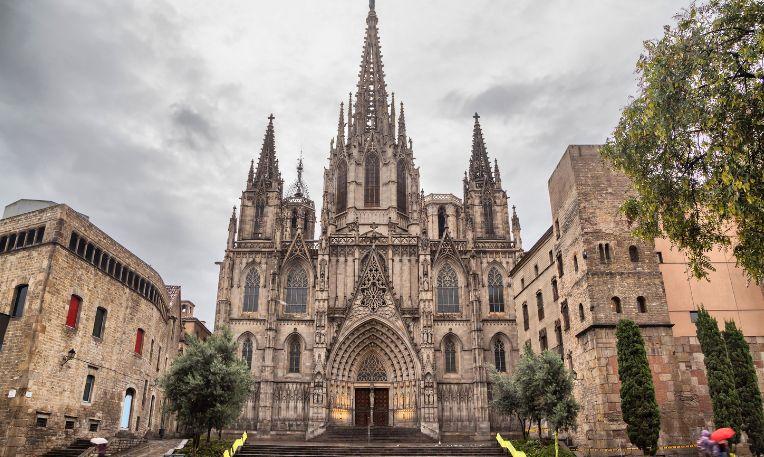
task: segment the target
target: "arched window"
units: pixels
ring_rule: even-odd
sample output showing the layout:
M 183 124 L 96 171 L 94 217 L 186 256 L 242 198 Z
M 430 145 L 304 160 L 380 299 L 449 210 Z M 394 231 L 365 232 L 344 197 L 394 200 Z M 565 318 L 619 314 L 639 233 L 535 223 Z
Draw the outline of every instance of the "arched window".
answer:
M 305 313 L 307 309 L 307 300 L 308 278 L 305 270 L 301 267 L 296 267 L 290 271 L 287 277 L 286 290 L 286 313 Z
M 578 307 L 579 309 L 579 318 L 582 323 L 585 319 L 584 307 L 582 303 L 579 303 Z
M 438 220 L 438 237 L 439 239 L 443 237 L 447 224 L 447 219 L 445 207 L 441 204 L 438 208 L 438 212 L 437 216 Z
M 484 228 L 485 234 L 490 236 L 494 234 L 493 208 L 492 202 L 489 198 L 484 199 L 482 204 L 483 208 L 483 216 Z
M 95 379 L 95 375 L 89 374 L 86 378 L 86 382 L 84 388 L 82 401 L 86 403 L 91 403 L 92 401 L 93 392 Z
M 502 277 L 497 268 L 494 267 L 489 270 L 488 277 L 488 291 L 490 312 L 504 312 L 503 280 Z
M 522 304 L 522 308 L 523 320 L 524 330 L 529 330 L 529 317 L 527 301 Z
M 452 338 L 448 337 L 446 341 L 444 350 L 445 364 L 445 369 L 446 373 L 457 373 L 456 350 L 456 346 Z
M 635 245 L 631 245 L 628 249 L 629 255 L 631 262 L 638 262 L 639 260 L 639 255 L 637 247 Z
M 253 344 L 251 339 L 247 338 L 244 342 L 242 346 L 242 358 L 247 364 L 247 365 L 251 371 L 252 365 Z
M 551 281 L 551 285 L 553 298 L 553 301 L 557 301 L 559 298 L 558 284 L 557 279 L 553 277 Z
M 66 321 L 66 326 L 72 328 L 76 328 L 78 321 L 80 306 L 82 301 L 80 297 L 76 295 L 71 295 L 70 300 Z
M 637 302 L 638 313 L 645 313 L 647 312 L 646 305 L 646 301 L 644 297 L 642 296 L 638 296 L 636 300 Z
M 347 208 L 347 164 L 344 160 L 340 160 L 337 170 L 336 195 L 336 209 L 337 213 L 344 212 Z
M 380 180 L 379 159 L 376 154 L 372 153 L 367 156 L 365 164 L 365 176 L 364 199 L 365 206 L 375 207 L 380 205 Z
M 150 401 L 149 415 L 148 420 L 148 428 L 150 429 L 152 425 L 153 413 L 154 411 L 155 397 L 153 394 Z
M 245 279 L 244 296 L 242 311 L 245 312 L 255 312 L 258 310 L 259 294 L 259 285 L 260 281 L 259 274 L 255 268 L 250 270 Z
M 565 331 L 569 330 L 570 326 L 570 320 L 567 300 L 563 300 L 562 304 L 561 305 L 561 312 L 563 323 L 563 327 Z
M 135 396 L 135 389 L 129 388 L 126 392 L 124 397 L 123 406 L 120 422 L 120 429 L 129 430 L 131 421 L 133 400 Z
M 494 357 L 495 367 L 497 371 L 502 372 L 506 372 L 506 361 L 504 345 L 502 341 L 498 337 L 494 343 Z
M 289 373 L 300 373 L 300 368 L 301 348 L 299 338 L 293 337 L 289 346 Z
M 611 298 L 611 306 L 613 311 L 620 314 L 622 311 L 621 299 L 619 297 L 615 296 Z
M 445 313 L 459 313 L 459 288 L 458 279 L 456 273 L 450 265 L 446 264 L 439 273 L 437 279 L 438 312 Z
M 291 227 L 293 231 L 293 237 L 294 235 L 294 230 L 295 232 L 298 226 L 298 214 L 296 209 L 292 209 L 291 223 Z
M 407 178 L 406 167 L 403 158 L 397 162 L 397 207 L 400 212 L 405 213 L 407 212 Z
M 28 284 L 22 284 L 15 287 L 14 293 L 13 300 L 12 304 L 11 317 L 22 317 L 23 315 L 26 300 L 28 289 Z

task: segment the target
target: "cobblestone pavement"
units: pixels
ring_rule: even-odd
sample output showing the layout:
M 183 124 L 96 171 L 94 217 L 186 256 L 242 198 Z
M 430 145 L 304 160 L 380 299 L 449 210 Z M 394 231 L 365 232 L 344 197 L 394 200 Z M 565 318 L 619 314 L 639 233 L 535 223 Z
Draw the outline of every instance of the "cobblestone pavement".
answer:
M 152 440 L 136 447 L 113 455 L 116 457 L 152 457 L 163 456 L 167 451 L 175 447 L 180 443 L 181 439 L 170 439 L 166 440 Z

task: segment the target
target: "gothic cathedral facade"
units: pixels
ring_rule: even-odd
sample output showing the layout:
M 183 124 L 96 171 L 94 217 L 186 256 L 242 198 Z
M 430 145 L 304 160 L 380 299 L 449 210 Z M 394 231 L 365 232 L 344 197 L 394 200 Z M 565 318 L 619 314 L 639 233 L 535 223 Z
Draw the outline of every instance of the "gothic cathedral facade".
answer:
M 241 414 L 238 428 L 263 432 L 296 432 L 312 438 L 332 426 L 371 424 L 415 428 L 434 437 L 444 432 L 479 433 L 506 426 L 505 419 L 490 411 L 489 367 L 502 371 L 513 365 L 518 353 L 515 317 L 509 287 L 509 272 L 523 254 L 519 221 L 513 209 L 511 216 L 497 161 L 491 167 L 477 113 L 474 122 L 471 154 L 463 182 L 463 198 L 450 194 L 423 194 L 402 104 L 398 108 L 385 83 L 378 32 L 378 18 L 372 1 L 368 15 L 358 84 L 346 107 L 341 103 L 336 137 L 331 140 L 329 162 L 325 172 L 318 234 L 315 206 L 304 183 L 300 162 L 297 182 L 285 192 L 276 156 L 274 118 L 271 114 L 257 164 L 252 163 L 237 215 L 235 206 L 230 221 L 224 260 L 220 264 L 215 329 L 228 326 L 236 337 L 241 356 L 249 366 L 257 387 Z

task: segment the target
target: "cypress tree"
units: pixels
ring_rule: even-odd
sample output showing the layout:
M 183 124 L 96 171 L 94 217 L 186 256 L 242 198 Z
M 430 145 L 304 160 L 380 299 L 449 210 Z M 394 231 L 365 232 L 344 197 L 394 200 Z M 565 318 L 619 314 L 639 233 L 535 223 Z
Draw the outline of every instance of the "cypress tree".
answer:
M 623 421 L 627 424 L 627 433 L 630 441 L 646 455 L 656 455 L 660 428 L 660 413 L 655 395 L 655 391 L 643 339 L 637 326 L 632 320 L 624 319 L 619 321 L 616 332 L 617 344 L 618 372 L 621 383 L 620 392 Z
M 764 411 L 762 407 L 762 400 L 755 368 L 749 347 L 745 340 L 742 332 L 738 329 L 733 321 L 727 321 L 725 325 L 723 336 L 727 348 L 727 352 L 732 366 L 737 393 L 741 403 L 742 428 L 746 432 L 751 452 L 758 456 L 764 454 Z
M 697 336 L 702 349 L 713 410 L 714 423 L 717 428 L 730 427 L 739 432 L 741 424 L 740 403 L 736 388 L 731 364 L 724 341 L 719 330 L 717 322 L 704 308 L 698 310 L 698 317 L 696 322 Z M 739 441 L 739 433 L 731 441 L 735 442 Z

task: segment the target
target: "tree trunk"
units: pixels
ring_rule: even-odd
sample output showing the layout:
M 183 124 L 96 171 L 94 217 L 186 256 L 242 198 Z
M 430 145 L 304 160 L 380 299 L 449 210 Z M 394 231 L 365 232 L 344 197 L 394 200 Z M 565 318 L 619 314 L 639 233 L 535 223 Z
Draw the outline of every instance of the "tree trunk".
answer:
M 539 419 L 537 423 L 538 427 L 538 436 L 540 442 L 542 438 L 541 431 L 541 420 Z
M 209 444 L 211 437 L 211 433 L 212 427 L 210 426 L 207 431 L 207 441 Z
M 218 439 L 219 441 L 222 440 L 222 429 L 218 429 Z

